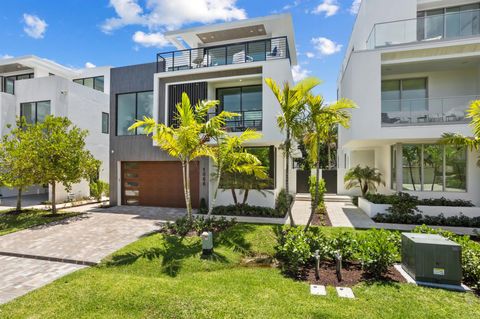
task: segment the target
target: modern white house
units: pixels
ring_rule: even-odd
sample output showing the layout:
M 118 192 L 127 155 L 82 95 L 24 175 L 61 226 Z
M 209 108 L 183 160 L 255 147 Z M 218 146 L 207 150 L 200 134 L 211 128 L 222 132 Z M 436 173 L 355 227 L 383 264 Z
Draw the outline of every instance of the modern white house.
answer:
M 351 99 L 359 106 L 352 113 L 351 128 L 339 130 L 338 168 L 338 193 L 351 195 L 355 192 L 345 190 L 343 180 L 345 171 L 358 165 L 378 168 L 385 178 L 386 186 L 379 189 L 380 193 L 408 192 L 422 198 L 466 199 L 480 206 L 480 168 L 476 166 L 479 154 L 451 146 L 436 144 L 443 133 L 454 132 L 472 136 L 472 131 L 465 116 L 471 100 L 480 99 L 480 1 L 467 0 L 363 0 L 357 17 L 338 80 L 338 96 Z
M 102 166 L 100 172 L 100 180 L 108 181 L 109 119 L 109 105 L 110 67 L 103 67 L 80 70 L 74 70 L 51 61 L 34 56 L 0 59 L 0 125 L 1 135 L 8 133 L 7 124 L 15 124 L 15 119 L 23 115 L 30 124 L 42 121 L 48 115 L 68 117 L 79 128 L 88 130 L 89 134 L 86 139 L 86 146 L 91 152 L 95 158 L 102 161 Z M 90 195 L 87 181 L 73 186 L 72 191 L 68 193 L 61 187 L 57 193 L 57 201 L 62 201 L 70 197 L 81 198 Z M 48 193 L 48 189 L 39 185 L 28 189 L 24 194 L 35 194 Z M 5 197 L 17 195 L 17 190 L 3 187 L 0 192 Z
M 154 145 L 152 140 L 139 129 L 133 132 L 127 129 L 134 121 L 146 115 L 169 125 L 174 125 L 175 105 L 180 101 L 182 92 L 187 92 L 193 104 L 200 100 L 220 100 L 218 111 L 225 110 L 240 113 L 241 117 L 227 123 L 226 128 L 230 134 L 239 134 L 247 128 L 252 128 L 262 133 L 263 137 L 248 144 L 248 150 L 259 156 L 270 172 L 271 182 L 263 192 L 251 190 L 247 204 L 273 207 L 277 193 L 284 187 L 285 179 L 283 153 L 279 147 L 285 137 L 277 125 L 276 118 L 280 113 L 280 108 L 272 92 L 265 83 L 265 78 L 272 78 L 279 83 L 293 82 L 291 67 L 297 63 L 292 16 L 285 14 L 185 29 L 166 33 L 166 37 L 178 50 L 158 54 L 156 63 L 113 68 L 111 72 L 111 89 L 110 190 L 111 203 L 115 205 L 129 205 L 171 207 L 185 207 L 182 179 L 181 166 L 177 159 L 173 159 Z M 215 185 L 211 178 L 214 168 L 212 161 L 205 157 L 191 165 L 193 207 L 198 208 L 202 199 L 211 206 Z M 220 193 L 215 205 L 226 205 L 234 203 L 230 190 Z M 292 190 L 296 182 L 293 169 L 290 178 Z

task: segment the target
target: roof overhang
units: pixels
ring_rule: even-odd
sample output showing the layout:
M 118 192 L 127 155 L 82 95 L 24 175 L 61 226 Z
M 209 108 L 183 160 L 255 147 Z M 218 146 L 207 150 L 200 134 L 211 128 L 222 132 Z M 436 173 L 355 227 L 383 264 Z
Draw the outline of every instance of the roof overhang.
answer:
M 74 70 L 70 69 L 50 60 L 40 58 L 36 56 L 32 55 L 27 55 L 29 56 L 24 56 L 4 59 L 0 59 L 0 73 L 5 73 L 26 70 L 32 69 L 40 67 L 47 69 L 51 73 L 62 76 L 68 78 L 74 77 L 76 73 Z
M 201 26 L 180 30 L 166 32 L 165 37 L 179 50 L 185 49 L 218 45 L 276 37 L 286 36 L 287 38 L 292 66 L 297 64 L 297 58 L 294 31 L 292 18 L 290 14 L 281 14 L 262 17 L 235 21 L 231 22 Z

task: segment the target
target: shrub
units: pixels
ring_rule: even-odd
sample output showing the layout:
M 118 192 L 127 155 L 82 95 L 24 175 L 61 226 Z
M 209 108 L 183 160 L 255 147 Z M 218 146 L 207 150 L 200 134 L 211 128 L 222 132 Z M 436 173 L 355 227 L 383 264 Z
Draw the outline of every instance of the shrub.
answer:
M 423 225 L 415 228 L 412 232 L 420 233 L 433 234 L 437 234 L 456 242 L 462 246 L 462 259 L 463 281 L 471 286 L 476 289 L 480 289 L 480 245 L 472 240 L 471 240 L 469 236 L 460 236 L 455 234 L 451 232 L 440 229 L 434 229 Z
M 386 223 L 416 224 L 424 224 L 434 226 L 447 226 L 470 227 L 480 227 L 480 217 L 469 218 L 461 213 L 459 216 L 454 216 L 446 217 L 442 214 L 435 216 L 421 215 L 423 214 L 407 215 L 379 214 L 373 219 L 377 222 Z
M 359 244 L 359 259 L 365 272 L 374 278 L 381 278 L 387 273 L 389 268 L 399 259 L 399 243 L 400 239 L 398 233 L 395 233 L 383 230 L 371 229 L 373 230 L 366 231 L 361 237 Z
M 279 242 L 276 248 L 276 256 L 282 263 L 282 269 L 284 273 L 295 277 L 299 277 L 301 273 L 301 269 L 311 261 L 312 257 L 311 247 L 312 241 L 309 237 L 310 232 L 305 232 L 301 227 L 284 227 L 279 237 Z
M 287 194 L 286 190 L 285 189 L 281 189 L 281 190 L 277 196 L 275 203 L 275 210 L 276 210 L 279 217 L 283 217 L 287 214 L 291 204 L 292 204 L 293 200 L 293 196 L 291 194 Z
M 279 218 L 284 217 L 286 213 L 284 214 L 272 208 L 266 207 L 256 206 L 252 206 L 245 204 L 238 204 L 240 205 L 217 206 L 212 209 L 212 215 L 239 216 L 262 217 L 274 217 Z
M 169 222 L 164 225 L 160 230 L 160 232 L 179 236 L 184 237 L 193 232 L 194 232 L 198 235 L 205 231 L 209 231 L 214 233 L 218 233 L 226 230 L 234 226 L 236 223 L 235 219 L 229 220 L 223 217 L 219 219 L 211 218 L 198 217 L 190 219 L 186 216 L 178 219 L 174 222 Z
M 335 252 L 338 251 L 341 255 L 343 260 L 348 261 L 355 261 L 358 249 L 358 241 L 355 235 L 351 232 L 346 232 L 344 231 L 339 234 L 331 239 L 329 243 L 330 249 L 330 258 L 333 260 L 335 257 Z
M 402 198 L 409 196 L 409 200 L 415 201 L 416 205 L 431 206 L 469 207 L 475 206 L 471 201 L 461 200 L 450 200 L 443 197 L 436 199 L 418 199 L 417 197 L 404 193 L 398 193 L 393 195 L 373 194 L 367 194 L 364 198 L 375 204 L 386 204 L 391 205 L 397 202 Z
M 356 206 L 358 207 L 359 196 L 358 198 L 358 196 L 354 196 L 352 199 L 352 203 Z
M 309 190 L 311 197 L 312 201 L 312 205 L 315 198 L 315 192 L 317 183 L 316 178 L 316 176 L 310 176 L 309 179 Z M 319 188 L 319 192 L 318 205 L 324 203 L 324 195 L 326 192 L 326 185 L 324 179 L 320 179 Z
M 90 185 L 90 196 L 100 201 L 103 195 L 108 196 L 109 192 L 109 184 L 103 181 L 99 180 L 95 181 L 97 182 L 91 182 Z
M 200 214 L 207 214 L 208 212 L 208 206 L 206 202 L 205 198 L 201 198 L 198 212 Z

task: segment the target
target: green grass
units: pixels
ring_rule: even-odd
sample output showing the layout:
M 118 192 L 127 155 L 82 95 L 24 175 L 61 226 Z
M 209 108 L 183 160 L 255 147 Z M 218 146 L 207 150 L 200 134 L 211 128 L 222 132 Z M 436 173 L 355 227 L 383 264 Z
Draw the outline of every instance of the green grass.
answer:
M 66 218 L 71 217 L 78 215 L 78 213 L 62 213 L 56 214 L 59 216 L 47 216 L 51 214 L 51 211 L 41 210 L 24 210 L 19 214 L 11 214 L 7 211 L 0 212 L 0 236 L 10 233 L 18 231 L 36 226 L 40 226 L 48 223 L 62 220 Z
M 227 233 L 216 238 L 215 257 L 209 260 L 200 260 L 201 246 L 197 238 L 188 238 L 183 241 L 173 237 L 156 234 L 144 238 L 122 249 L 103 262 L 100 266 L 76 272 L 10 303 L 0 307 L 0 318 L 433 318 L 480 318 L 480 300 L 472 294 L 465 294 L 418 287 L 407 284 L 362 284 L 352 288 L 358 299 L 348 300 L 338 298 L 333 287 L 329 287 L 327 297 L 310 296 L 308 284 L 285 278 L 277 268 L 248 268 L 237 265 L 244 254 L 272 254 L 275 243 L 275 226 L 239 225 Z M 324 228 L 330 232 L 340 231 Z

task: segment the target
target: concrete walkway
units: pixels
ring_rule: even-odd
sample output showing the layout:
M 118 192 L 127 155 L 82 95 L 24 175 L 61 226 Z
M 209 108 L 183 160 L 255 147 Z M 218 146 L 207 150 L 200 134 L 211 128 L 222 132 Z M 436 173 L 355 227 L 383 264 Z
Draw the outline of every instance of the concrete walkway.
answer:
M 359 208 L 351 203 L 351 201 L 345 199 L 342 195 L 341 197 L 335 197 L 327 198 L 325 204 L 326 204 L 327 212 L 333 227 L 343 227 L 363 229 L 378 228 L 403 231 L 409 231 L 414 229 L 417 225 L 394 224 L 384 223 L 377 223 L 374 221 Z M 476 235 L 477 230 L 480 234 L 480 229 L 465 227 L 432 226 L 431 226 L 429 226 L 436 229 L 440 228 L 461 235 Z
M 173 220 L 184 214 L 183 210 L 171 209 L 155 210 L 155 214 L 149 209 L 128 210 L 116 207 L 107 209 L 98 208 L 96 204 L 66 209 L 67 211 L 86 212 L 86 214 L 55 223 L 32 228 L 0 237 L 0 303 L 4 303 L 46 284 L 69 273 L 97 263 L 105 257 L 126 245 L 138 239 L 143 235 L 158 228 L 158 223 L 167 220 Z

